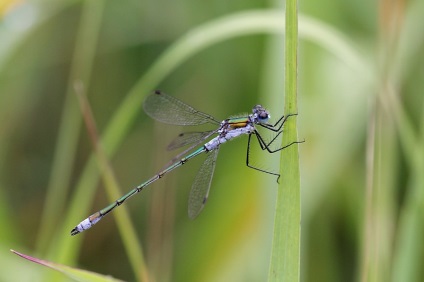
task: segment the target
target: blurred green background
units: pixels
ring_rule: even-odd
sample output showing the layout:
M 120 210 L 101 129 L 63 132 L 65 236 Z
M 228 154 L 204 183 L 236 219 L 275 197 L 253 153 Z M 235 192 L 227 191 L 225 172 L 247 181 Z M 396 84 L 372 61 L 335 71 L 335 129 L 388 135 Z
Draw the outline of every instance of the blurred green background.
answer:
M 138 246 L 133 244 L 138 260 L 129 254 L 124 230 L 118 228 L 114 216 L 110 215 L 93 228 L 73 238 L 69 231 L 81 220 L 109 203 L 97 164 L 90 156 L 93 151 L 73 89 L 75 80 L 83 82 L 100 134 L 106 135 L 103 144 L 123 193 L 144 181 L 164 166 L 177 153 L 165 151 L 167 144 L 183 129 L 156 123 L 142 112 L 141 101 L 153 90 L 158 88 L 220 119 L 248 111 L 257 103 L 268 106 L 274 121 L 283 113 L 284 66 L 283 33 L 249 30 L 195 51 L 193 42 L 184 44 L 154 72 L 151 67 L 163 59 L 163 54 L 195 30 L 201 41 L 216 37 L 204 26 L 210 22 L 248 11 L 260 12 L 264 9 L 282 9 L 284 2 L 270 1 L 128 1 L 23 0 L 0 2 L 0 281 L 56 281 L 67 278 L 50 270 L 23 260 L 10 253 L 11 249 L 44 259 L 131 281 L 140 280 L 143 255 L 149 281 L 265 281 L 268 274 L 277 184 L 274 177 L 249 169 L 245 166 L 246 140 L 236 140 L 221 148 L 208 204 L 197 220 L 191 222 L 187 216 L 187 195 L 202 159 L 192 161 L 155 183 L 125 204 L 134 227 Z M 299 146 L 302 188 L 302 208 L 301 281 L 419 281 L 422 276 L 424 217 L 424 99 L 424 31 L 424 1 L 325 1 L 300 1 L 299 94 L 298 139 L 307 141 Z M 263 153 L 254 161 L 259 167 L 278 171 L 278 157 Z M 221 33 L 235 26 L 223 19 Z M 188 59 L 173 64 L 183 56 Z

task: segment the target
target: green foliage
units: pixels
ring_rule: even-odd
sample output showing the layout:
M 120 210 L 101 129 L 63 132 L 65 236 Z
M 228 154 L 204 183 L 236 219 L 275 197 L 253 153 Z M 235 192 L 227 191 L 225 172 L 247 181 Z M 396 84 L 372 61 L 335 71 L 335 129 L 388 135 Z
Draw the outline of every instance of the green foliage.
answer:
M 378 7 L 368 1 L 350 2 L 318 1 L 300 2 L 297 90 L 292 92 L 294 68 L 285 67 L 290 77 L 283 85 L 284 66 L 291 62 L 284 61 L 284 10 L 262 10 L 264 3 L 256 1 L 240 1 L 205 3 L 197 1 L 170 2 L 154 1 L 69 1 L 25 1 L 0 11 L 0 167 L 1 281 L 58 281 L 64 277 L 42 267 L 36 267 L 7 251 L 12 248 L 41 259 L 127 280 L 184 281 L 265 281 L 272 270 L 280 267 L 305 281 L 418 281 L 422 276 L 424 195 L 423 162 L 423 86 L 424 35 L 418 27 L 423 26 L 423 1 L 409 1 L 404 7 L 382 2 Z M 68 233 L 79 221 L 154 174 L 177 153 L 165 151 L 166 145 L 182 130 L 155 123 L 141 111 L 141 102 L 156 87 L 218 118 L 249 111 L 257 103 L 267 106 L 274 122 L 281 114 L 299 113 L 286 125 L 282 143 L 306 139 L 304 144 L 282 151 L 281 165 L 264 151 L 254 157 L 260 167 L 281 172 L 280 187 L 273 177 L 245 168 L 245 140 L 233 141 L 220 150 L 208 205 L 197 220 L 188 221 L 186 208 L 188 192 L 201 160 L 195 160 L 158 181 L 93 228 L 73 238 Z M 97 160 L 82 118 L 73 86 L 76 80 L 83 82 L 99 135 Z M 299 236 L 294 234 L 292 249 L 282 260 L 292 259 L 288 265 L 280 265 L 278 252 L 288 248 L 272 247 L 274 223 L 283 234 L 293 234 L 289 229 L 299 218 L 299 198 L 301 202 L 301 250 L 299 270 Z M 297 91 L 297 106 L 293 96 Z

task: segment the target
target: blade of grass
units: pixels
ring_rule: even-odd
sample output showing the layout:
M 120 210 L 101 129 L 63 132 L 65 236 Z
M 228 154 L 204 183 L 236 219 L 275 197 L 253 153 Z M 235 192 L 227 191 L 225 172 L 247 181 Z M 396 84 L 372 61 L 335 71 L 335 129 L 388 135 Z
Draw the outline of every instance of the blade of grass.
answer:
M 373 206 L 373 199 L 375 196 L 374 186 L 375 164 L 375 134 L 376 120 L 375 113 L 371 113 L 369 119 L 367 133 L 368 131 L 366 146 L 366 168 L 365 201 L 364 238 L 363 255 L 362 253 L 361 280 L 362 282 L 368 281 L 369 272 L 372 272 L 370 265 L 374 266 L 376 265 L 371 263 L 371 257 L 375 258 L 374 257 L 371 248 L 372 243 L 376 243 L 371 240 L 374 238 L 373 219 Z
M 296 144 L 281 152 L 280 175 L 281 175 L 277 198 L 272 251 L 270 269 L 268 281 L 299 281 L 300 269 L 300 178 L 298 147 Z M 297 62 L 298 40 L 298 31 L 297 0 L 286 0 L 286 25 L 285 48 L 285 114 L 297 113 Z M 282 146 L 298 139 L 297 135 L 296 118 L 288 120 L 285 126 L 285 131 L 282 141 Z
M 373 235 L 371 245 L 374 253 L 369 257 L 374 260 L 372 268 L 374 273 L 369 272 L 372 281 L 390 281 L 390 276 L 391 262 L 393 253 L 394 229 L 392 223 L 396 213 L 396 184 L 399 170 L 398 159 L 399 154 L 395 136 L 396 135 L 393 120 L 386 116 L 380 109 L 376 121 L 376 143 L 374 176 L 375 182 L 374 186 L 375 196 L 375 202 L 372 216 L 373 226 Z
M 92 272 L 84 270 L 69 267 L 69 266 L 54 263 L 49 261 L 43 260 L 23 254 L 13 250 L 9 250 L 13 253 L 27 260 L 40 265 L 50 268 L 59 272 L 75 281 L 86 282 L 117 282 L 121 281 L 110 276 L 106 276 L 102 275 Z
M 422 172 L 424 169 L 424 161 L 423 163 L 424 150 L 422 144 L 424 138 L 417 138 L 418 133 L 414 132 L 410 118 L 407 117 L 405 110 L 401 105 L 398 98 L 393 95 L 394 90 L 390 89 L 387 96 L 391 96 L 390 107 L 394 115 L 402 147 L 406 157 L 406 160 L 411 168 L 411 173 L 406 190 L 405 200 L 401 208 L 399 219 L 399 223 L 396 236 L 397 240 L 395 247 L 393 262 L 393 272 L 392 281 L 404 280 L 405 281 L 419 281 L 421 269 L 422 251 L 423 246 L 422 239 L 424 232 L 423 220 L 424 208 L 424 195 L 423 191 L 424 179 Z
M 368 124 L 366 148 L 366 163 L 365 200 L 363 235 L 363 242 L 360 266 L 360 273 L 361 281 L 371 281 L 388 280 L 388 257 L 391 251 L 388 247 L 392 242 L 392 231 L 390 226 L 384 224 L 387 216 L 393 215 L 388 207 L 390 207 L 389 199 L 393 197 L 392 190 L 388 184 L 388 180 L 389 174 L 385 173 L 388 169 L 392 170 L 396 162 L 383 162 L 382 159 L 389 157 L 391 152 L 383 151 L 392 140 L 391 138 L 384 138 L 386 134 L 393 130 L 393 121 L 388 114 L 383 111 L 381 105 L 375 102 L 376 98 L 372 97 L 369 101 L 371 110 L 368 116 Z M 387 1 L 380 1 L 379 6 L 379 28 L 380 38 L 378 54 L 379 54 L 379 68 L 381 75 L 380 89 L 377 90 L 382 98 L 387 92 L 384 86 L 390 81 L 388 75 L 393 67 L 393 59 L 395 52 L 395 46 L 399 36 L 399 28 L 402 19 L 400 6 L 396 5 Z M 385 234 L 384 241 L 379 234 Z
M 400 144 L 404 154 L 408 166 L 411 170 L 406 191 L 405 199 L 400 210 L 399 221 L 397 228 L 395 237 L 397 241 L 394 243 L 393 262 L 391 276 L 391 281 L 419 281 L 420 279 L 423 243 L 422 239 L 424 232 L 423 218 L 424 210 L 424 193 L 422 188 L 424 184 L 424 177 L 422 173 L 424 166 L 423 128 L 418 132 L 413 125 L 412 119 L 402 103 L 401 95 L 398 90 L 406 78 L 406 68 L 412 65 L 407 63 L 413 58 L 415 59 L 416 47 L 409 46 L 420 46 L 419 42 L 424 38 L 421 34 L 416 32 L 416 25 L 423 19 L 418 12 L 422 2 L 416 1 L 409 6 L 406 12 L 405 23 L 402 23 L 402 29 L 396 47 L 396 54 L 390 53 L 390 58 L 387 58 L 388 62 L 393 64 L 385 68 L 385 72 L 387 72 L 387 79 L 382 84 L 384 88 L 379 94 L 379 101 L 386 111 L 386 115 L 392 117 L 395 123 L 399 138 Z M 422 115 L 420 120 L 424 121 L 424 115 Z M 412 41 L 417 44 L 411 44 Z M 394 59 L 394 63 L 390 62 Z

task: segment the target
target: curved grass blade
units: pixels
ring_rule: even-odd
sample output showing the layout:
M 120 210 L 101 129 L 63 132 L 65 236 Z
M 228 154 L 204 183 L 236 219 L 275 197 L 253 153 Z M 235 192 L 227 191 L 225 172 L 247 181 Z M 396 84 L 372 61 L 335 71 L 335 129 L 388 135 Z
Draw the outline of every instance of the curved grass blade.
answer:
M 54 263 L 49 261 L 43 260 L 23 254 L 13 250 L 9 250 L 19 256 L 25 259 L 30 261 L 50 268 L 60 272 L 66 276 L 76 281 L 81 281 L 81 282 L 85 281 L 90 282 L 100 282 L 123 281 L 114 278 L 108 275 L 107 276 L 92 272 L 75 268 L 70 267 L 65 265 Z

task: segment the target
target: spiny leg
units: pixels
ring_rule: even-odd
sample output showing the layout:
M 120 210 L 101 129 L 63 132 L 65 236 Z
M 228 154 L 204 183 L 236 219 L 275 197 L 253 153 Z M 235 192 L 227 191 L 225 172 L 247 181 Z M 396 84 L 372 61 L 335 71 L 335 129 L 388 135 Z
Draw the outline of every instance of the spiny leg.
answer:
M 302 141 L 295 141 L 289 144 L 275 150 L 270 149 L 269 146 L 277 137 L 282 131 L 280 131 L 280 133 L 275 137 L 267 144 L 263 139 L 258 132 L 252 133 L 256 135 L 259 144 L 262 150 L 266 150 L 270 153 L 274 153 L 282 150 L 294 144 L 297 144 L 305 142 L 304 140 Z M 269 174 L 277 176 L 277 182 L 279 183 L 280 174 L 268 171 L 251 165 L 249 161 L 250 147 L 250 143 L 252 134 L 251 133 L 248 137 L 248 143 L 246 157 L 246 165 L 250 168 Z
M 270 147 L 270 146 L 283 132 L 283 130 L 281 128 L 283 124 L 284 124 L 288 117 L 293 116 L 298 114 L 293 114 L 286 116 L 286 118 L 282 121 L 284 122 L 280 125 L 280 129 L 278 132 L 271 129 L 273 131 L 278 133 L 267 143 L 265 141 L 262 137 L 262 136 L 259 137 L 262 139 L 258 140 L 262 150 L 264 150 Z M 283 116 L 277 123 L 282 120 Z M 298 143 L 302 143 L 305 141 L 302 141 Z M 255 134 L 259 134 L 257 131 Z M 269 129 L 270 128 L 264 127 L 267 129 Z M 291 145 L 290 143 L 289 145 Z
M 273 141 L 275 138 L 269 143 L 267 144 L 264 140 L 262 136 L 257 132 L 253 133 L 255 134 L 260 145 L 262 150 L 266 150 L 270 153 L 274 153 L 282 150 L 294 144 L 298 144 L 306 142 L 304 141 L 306 140 L 298 141 L 294 141 L 277 149 L 273 150 L 268 146 L 273 142 Z
M 252 134 L 249 134 L 248 138 L 248 142 L 246 156 L 246 165 L 250 168 L 269 174 L 277 176 L 277 183 L 280 176 L 280 174 L 273 172 L 268 171 L 254 166 L 250 164 L 249 160 L 250 150 L 250 143 Z
M 273 131 L 276 132 L 280 131 L 287 119 L 292 116 L 296 116 L 298 114 L 289 114 L 286 116 L 283 115 L 274 125 L 268 124 L 263 124 L 259 123 L 259 125 L 265 128 Z
M 296 116 L 298 114 L 289 114 L 286 116 L 283 115 L 274 125 L 269 125 L 259 124 L 265 128 L 275 132 L 278 132 L 267 145 L 265 142 L 263 142 L 264 146 L 260 141 L 259 143 L 263 151 L 266 148 L 264 147 L 269 147 L 278 137 L 283 131 L 282 128 L 288 118 L 292 116 Z M 277 126 L 278 125 L 278 128 L 273 128 Z M 280 123 L 281 121 L 281 124 L 279 126 L 278 124 Z M 262 141 L 264 141 L 263 139 L 262 137 Z
M 281 129 L 271 140 L 271 142 L 270 140 L 268 144 L 265 145 L 269 147 L 278 137 L 282 132 L 283 134 L 283 132 Z M 264 149 L 265 151 L 265 146 L 264 146 L 260 143 L 259 143 L 263 151 Z

